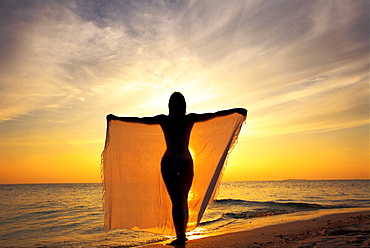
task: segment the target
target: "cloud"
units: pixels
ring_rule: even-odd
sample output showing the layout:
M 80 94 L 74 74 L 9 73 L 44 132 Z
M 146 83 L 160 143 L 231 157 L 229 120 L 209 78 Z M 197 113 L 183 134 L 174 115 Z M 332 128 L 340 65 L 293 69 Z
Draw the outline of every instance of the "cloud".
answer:
M 188 99 L 190 111 L 214 111 L 221 108 L 244 106 L 250 110 L 251 126 L 261 135 L 298 131 L 316 131 L 362 125 L 367 117 L 366 107 L 368 72 L 368 4 L 364 1 L 304 1 L 286 0 L 282 1 L 108 1 L 101 2 L 85 1 L 46 2 L 30 1 L 1 1 L 0 32 L 9 34 L 0 38 L 0 75 L 0 122 L 43 111 L 58 122 L 61 115 L 68 120 L 76 120 L 85 115 L 101 115 L 105 113 L 148 115 L 165 112 L 168 96 L 175 90 L 182 91 Z M 324 116 L 331 116 L 324 122 L 318 121 Z

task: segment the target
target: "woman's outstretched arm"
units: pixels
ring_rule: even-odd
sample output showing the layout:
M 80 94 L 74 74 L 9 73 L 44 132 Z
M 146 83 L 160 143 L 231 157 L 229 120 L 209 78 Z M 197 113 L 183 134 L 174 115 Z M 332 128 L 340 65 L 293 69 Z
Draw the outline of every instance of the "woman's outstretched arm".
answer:
M 110 114 L 106 117 L 108 121 L 111 120 L 116 120 L 128 122 L 134 123 L 138 123 L 150 125 L 159 124 L 165 115 L 159 115 L 151 117 L 122 117 L 116 116 L 112 114 Z
M 238 113 L 244 115 L 242 116 L 246 116 L 247 114 L 247 110 L 243 108 L 232 108 L 234 109 L 223 110 L 213 113 L 195 114 L 189 114 L 188 116 L 195 122 L 201 122 L 209 120 L 214 118 L 217 117 L 229 115 L 234 113 Z

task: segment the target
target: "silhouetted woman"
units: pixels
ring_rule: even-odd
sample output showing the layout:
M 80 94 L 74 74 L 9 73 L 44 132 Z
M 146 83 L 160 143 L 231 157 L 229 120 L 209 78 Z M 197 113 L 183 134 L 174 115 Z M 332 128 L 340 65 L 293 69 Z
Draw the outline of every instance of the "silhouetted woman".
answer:
M 159 124 L 163 131 L 166 143 L 166 150 L 161 161 L 161 173 L 172 203 L 172 215 L 177 238 L 171 243 L 172 245 L 185 244 L 187 239 L 185 234 L 188 221 L 188 195 L 193 179 L 193 160 L 190 153 L 189 148 L 190 133 L 195 122 L 200 122 L 208 120 L 218 116 L 228 115 L 234 113 L 239 113 L 243 115 L 247 115 L 247 110 L 240 108 L 220 111 L 215 113 L 195 114 L 190 114 L 186 115 L 186 104 L 184 96 L 178 92 L 174 92 L 169 99 L 169 115 L 159 115 L 152 117 L 145 117 L 141 118 L 135 117 L 118 117 L 111 114 L 106 117 L 109 119 L 148 124 Z

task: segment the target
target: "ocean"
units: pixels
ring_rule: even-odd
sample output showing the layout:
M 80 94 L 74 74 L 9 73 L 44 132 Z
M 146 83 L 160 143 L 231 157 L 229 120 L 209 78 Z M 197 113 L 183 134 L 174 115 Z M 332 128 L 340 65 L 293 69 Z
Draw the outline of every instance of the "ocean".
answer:
M 148 233 L 121 229 L 104 232 L 104 214 L 102 208 L 102 185 L 98 183 L 93 184 L 24 184 L 0 185 L 0 247 L 128 247 L 137 246 L 169 239 L 169 237 Z M 191 235 L 195 237 L 199 235 L 210 235 L 235 231 L 239 228 L 246 229 L 268 224 L 274 224 L 284 220 L 302 219 L 306 216 L 313 216 L 317 213 L 339 212 L 344 210 L 355 211 L 362 208 L 370 208 L 370 180 L 333 180 L 321 181 L 299 180 L 289 180 L 285 181 L 257 181 L 235 182 L 222 182 L 214 203 L 208 207 L 199 226 Z

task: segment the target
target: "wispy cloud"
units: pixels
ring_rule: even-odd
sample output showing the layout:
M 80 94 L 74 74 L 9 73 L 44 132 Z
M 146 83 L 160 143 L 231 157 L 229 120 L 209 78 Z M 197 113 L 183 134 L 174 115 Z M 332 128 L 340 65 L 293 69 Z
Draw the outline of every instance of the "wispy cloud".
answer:
M 365 124 L 368 116 L 368 12 L 369 6 L 366 1 L 284 1 L 157 1 L 153 2 L 133 1 L 106 1 L 97 3 L 89 1 L 46 2 L 30 1 L 2 1 L 0 22 L 1 36 L 0 80 L 0 120 L 4 121 L 43 111 L 57 120 L 62 116 L 67 120 L 77 120 L 89 114 L 95 116 L 110 112 L 149 115 L 164 112 L 169 94 L 175 90 L 183 91 L 189 102 L 190 111 L 214 111 L 220 108 L 244 106 L 250 110 L 252 128 L 260 135 L 276 134 L 281 132 L 304 131 L 314 132 L 329 129 L 336 129 Z

